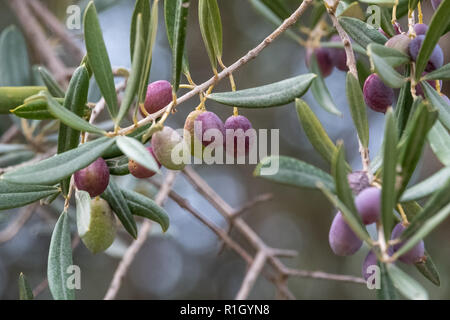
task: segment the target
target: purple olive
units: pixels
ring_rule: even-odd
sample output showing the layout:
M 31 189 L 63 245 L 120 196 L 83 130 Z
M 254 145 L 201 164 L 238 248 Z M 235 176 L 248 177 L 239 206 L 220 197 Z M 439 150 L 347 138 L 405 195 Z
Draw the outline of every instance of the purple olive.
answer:
M 355 205 L 362 219 L 362 222 L 366 225 L 372 224 L 378 221 L 380 217 L 381 189 L 374 187 L 370 187 L 363 190 L 355 199 Z
M 408 55 L 409 51 L 409 45 L 411 41 L 411 40 L 407 35 L 403 34 L 398 34 L 389 39 L 385 44 L 386 47 L 397 49 L 403 53 Z
M 388 107 L 392 105 L 394 101 L 394 92 L 392 88 L 386 86 L 382 81 L 377 74 L 371 74 L 365 81 L 363 89 L 364 97 L 365 102 L 369 107 L 375 111 L 385 113 Z
M 336 255 L 341 256 L 347 256 L 352 255 L 358 251 L 362 245 L 362 242 L 353 231 L 347 224 L 342 215 L 341 212 L 338 212 L 335 217 L 332 223 L 329 234 L 329 243 L 332 250 Z
M 252 129 L 252 125 L 249 120 L 245 117 L 241 115 L 234 116 L 234 115 L 228 118 L 225 123 L 224 127 L 226 134 L 225 144 L 229 153 L 234 155 L 234 157 L 239 157 L 247 155 L 249 153 L 251 141 L 250 140 L 250 136 L 246 135 L 247 130 Z M 231 145 L 226 144 L 231 142 Z
M 146 97 L 144 105 L 146 111 L 150 114 L 154 113 L 162 109 L 166 106 L 171 102 L 173 98 L 172 93 L 172 86 L 168 81 L 164 80 L 161 80 L 150 83 L 147 88 Z
M 423 240 L 422 240 L 406 253 L 399 257 L 399 260 L 407 264 L 413 264 L 421 261 L 424 257 L 424 244 Z M 391 239 L 397 239 L 401 236 L 405 229 L 401 222 L 394 227 L 391 235 Z M 396 252 L 402 247 L 404 243 L 402 242 L 393 246 L 393 251 Z
M 74 173 L 74 181 L 76 186 L 78 190 L 82 190 L 88 192 L 91 197 L 95 197 L 103 193 L 106 189 L 109 183 L 110 173 L 107 164 L 103 158 L 98 158 L 98 159 L 85 168 Z
M 328 76 L 332 73 L 334 65 L 333 62 L 329 48 L 324 48 L 320 47 L 322 48 L 318 48 L 313 51 L 311 50 L 307 50 L 306 57 L 305 61 L 308 68 L 310 67 L 310 61 L 312 53 L 314 52 L 319 69 L 321 74 L 324 78 Z
M 204 146 L 208 146 L 215 141 L 216 135 L 221 134 L 222 136 L 222 145 L 225 135 L 224 125 L 222 121 L 214 112 L 206 111 L 197 116 L 194 127 L 194 132 L 196 137 L 201 141 Z
M 373 272 L 371 269 L 369 272 L 368 268 L 372 266 L 377 266 L 377 258 L 374 252 L 371 249 L 363 262 L 362 267 L 362 274 L 363 278 L 367 281 L 373 274 Z M 375 279 L 372 280 L 375 281 Z
M 344 49 L 336 48 L 330 48 L 330 54 L 332 61 L 336 68 L 342 71 L 348 71 L 347 61 L 346 54 Z M 331 38 L 330 42 L 341 42 L 341 38 L 337 35 L 335 35 Z
M 174 170 L 182 170 L 185 166 L 185 161 L 184 153 L 188 154 L 187 146 L 183 139 L 178 132 L 167 126 L 163 126 L 165 127 L 161 130 L 156 132 L 152 135 L 151 144 L 155 157 L 159 162 L 160 164 L 169 169 Z
M 431 0 L 431 3 L 434 10 L 436 10 L 439 6 L 441 4 L 442 0 Z
M 130 172 L 134 177 L 142 179 L 145 178 L 149 178 L 156 174 L 157 173 L 153 171 L 148 169 L 137 162 L 131 159 L 129 159 L 128 166 Z M 157 159 L 153 151 L 152 147 L 147 147 L 147 149 L 157 163 L 160 168 L 162 166 L 161 165 Z
M 192 155 L 198 158 L 203 158 L 203 155 L 202 155 L 204 147 L 201 141 L 196 137 L 194 128 L 197 117 L 201 114 L 205 112 L 204 110 L 195 110 L 190 112 L 185 121 L 184 130 L 184 134 L 183 136 L 186 143 L 190 148 Z M 197 143 L 199 145 L 196 147 Z
M 439 68 L 443 65 L 444 59 L 443 52 L 440 46 L 436 45 L 430 57 L 426 67 L 424 71 L 430 72 Z M 409 48 L 409 53 L 412 59 L 416 61 L 418 55 L 423 42 L 425 37 L 424 35 L 419 35 L 413 39 L 410 43 Z
M 425 35 L 428 29 L 428 25 L 424 24 L 422 24 L 418 23 L 413 26 L 415 34 L 418 35 Z

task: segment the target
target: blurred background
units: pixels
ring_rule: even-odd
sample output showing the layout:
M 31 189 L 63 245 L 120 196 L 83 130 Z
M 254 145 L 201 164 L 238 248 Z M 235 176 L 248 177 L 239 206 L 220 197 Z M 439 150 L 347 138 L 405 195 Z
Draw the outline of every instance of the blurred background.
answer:
M 170 230 L 163 235 L 158 225 L 154 225 L 150 236 L 126 275 L 118 297 L 124 299 L 230 299 L 234 297 L 244 277 L 246 266 L 242 259 L 229 249 L 218 255 L 221 244 L 213 233 L 170 199 L 165 206 L 172 220 Z M 223 198 L 236 208 L 259 194 L 270 192 L 274 198 L 247 211 L 244 217 L 254 229 L 271 246 L 299 251 L 298 257 L 285 260 L 288 265 L 295 268 L 361 276 L 361 263 L 369 250 L 365 247 L 352 257 L 336 257 L 328 246 L 328 232 L 335 211 L 320 191 L 301 190 L 274 184 L 251 176 L 255 165 L 196 165 L 195 169 Z M 20 272 L 24 272 L 33 288 L 46 278 L 47 258 L 51 232 L 62 207 L 61 200 L 53 203 L 51 207 L 37 210 L 16 236 L 11 240 L 0 244 L 0 299 L 18 299 L 17 279 Z M 304 62 L 305 49 L 286 37 L 281 37 L 257 57 L 234 74 L 238 88 L 247 88 L 277 81 L 308 72 Z M 257 13 L 247 0 L 219 0 L 224 32 L 224 63 L 228 66 L 255 46 L 274 29 L 273 25 Z M 329 171 L 328 166 L 312 148 L 299 124 L 293 104 L 282 107 L 262 110 L 239 110 L 248 117 L 256 129 L 280 128 L 280 154 L 295 157 Z M 74 263 L 81 267 L 82 289 L 77 291 L 77 299 L 103 299 L 119 260 L 131 239 L 126 234 L 122 234 L 106 253 L 93 255 L 81 243 L 74 251 Z M 325 81 L 343 117 L 339 118 L 322 110 L 309 92 L 305 99 L 323 123 L 333 141 L 344 139 L 348 159 L 356 171 L 361 168 L 355 129 L 352 123 L 345 96 L 345 74 L 336 69 Z M 127 0 L 109 1 L 96 1 L 106 44 L 113 67 L 130 67 L 129 46 L 129 30 L 134 1 Z M 376 299 L 376 293 L 361 285 L 301 278 L 291 278 L 288 285 L 298 299 Z M 446 245 L 450 240 L 448 220 L 426 239 L 426 246 L 441 273 L 441 287 L 435 287 L 422 277 L 414 267 L 402 266 L 428 289 L 432 299 L 450 298 L 450 246 Z M 211 77 L 212 73 L 201 36 L 197 18 L 197 1 L 193 0 L 188 23 L 187 49 L 192 77 L 196 83 L 201 83 Z M 154 51 L 151 80 L 171 79 L 171 54 L 166 37 L 161 0 L 158 35 Z M 211 205 L 196 193 L 180 174 L 174 188 L 206 217 L 225 228 L 227 223 Z M 383 131 L 384 116 L 368 110 L 370 121 L 370 149 L 372 159 L 378 152 Z M 428 147 L 414 178 L 415 183 L 438 170 L 440 165 Z M 178 112 L 170 117 L 167 124 L 175 128 L 181 128 L 188 113 L 198 105 L 198 99 L 192 99 L 178 107 Z M 275 291 L 273 284 L 261 276 L 249 297 L 256 299 L 273 299 Z M 78 4 L 83 8 L 88 1 L 53 0 L 44 2 L 64 23 L 67 5 Z M 0 31 L 13 24 L 20 29 L 20 25 L 4 0 L 0 0 Z M 120 179 L 122 183 L 150 194 L 156 193 L 151 184 L 126 177 Z M 233 113 L 231 108 L 208 101 L 207 108 L 215 112 L 224 120 Z M 51 37 L 52 49 L 60 52 L 66 64 L 74 66 L 78 63 L 65 53 L 61 43 Z M 0 231 L 15 219 L 16 210 L 0 212 Z M 440 42 L 445 54 L 445 64 L 449 61 L 450 45 L 448 34 Z M 425 24 L 429 22 L 432 12 L 430 0 L 423 2 Z M 0 115 L 0 134 L 10 126 L 12 118 Z M 222 81 L 215 90 L 220 91 L 229 90 L 229 81 Z M 36 299 L 51 299 L 50 292 L 46 288 Z M 285 0 L 292 11 L 299 4 L 299 0 Z M 100 97 L 95 89 L 90 92 L 90 101 L 95 102 Z M 40 64 L 30 49 L 28 53 L 33 64 Z M 81 30 L 73 30 L 74 36 L 82 43 Z M 310 15 L 306 14 L 299 21 L 306 25 Z M 444 82 L 443 91 L 449 96 L 449 84 Z

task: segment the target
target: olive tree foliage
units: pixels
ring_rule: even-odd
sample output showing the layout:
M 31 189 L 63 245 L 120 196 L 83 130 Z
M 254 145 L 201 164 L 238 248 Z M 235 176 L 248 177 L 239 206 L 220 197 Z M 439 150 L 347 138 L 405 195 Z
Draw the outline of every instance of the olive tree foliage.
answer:
M 48 270 L 49 286 L 54 299 L 74 299 L 76 291 L 66 283 L 70 275 L 66 271 L 72 264 L 71 234 L 68 207 L 76 206 L 78 234 L 93 252 L 103 251 L 114 241 L 116 217 L 133 239 L 139 237 L 135 216 L 147 218 L 159 224 L 164 232 L 169 228 L 169 215 L 162 206 L 163 199 L 153 200 L 134 191 L 121 188 L 113 177 L 130 174 L 130 164 L 145 177 L 161 172 L 159 162 L 170 169 L 182 170 L 184 165 L 171 167 L 165 156 L 174 147 L 163 134 L 170 131 L 164 123 L 176 106 L 196 96 L 200 97 L 199 111 L 204 111 L 205 102 L 210 99 L 232 108 L 236 117 L 240 108 L 265 109 L 295 103 L 299 121 L 313 147 L 330 166 L 329 173 L 302 161 L 286 156 L 269 156 L 261 160 L 254 170 L 255 177 L 299 188 L 318 189 L 339 210 L 337 238 L 350 231 L 356 251 L 364 241 L 371 249 L 370 262 L 381 270 L 381 285 L 377 291 L 380 298 L 393 299 L 400 293 L 408 298 L 427 298 L 427 292 L 413 277 L 402 271 L 397 262 L 418 245 L 450 214 L 450 111 L 447 97 L 442 95 L 440 80 L 450 80 L 450 66 L 441 64 L 436 42 L 449 31 L 450 0 L 433 3 L 435 11 L 424 33 L 416 29 L 415 13 L 422 25 L 421 0 L 379 0 L 341 1 L 299 0 L 295 11 L 291 11 L 283 0 L 249 0 L 255 9 L 278 28 L 260 44 L 228 67 L 223 62 L 222 24 L 220 14 L 220 0 L 199 0 L 197 21 L 211 65 L 212 78 L 202 84 L 194 84 L 189 65 L 189 53 L 185 48 L 188 14 L 192 14 L 189 0 L 136 0 L 130 31 L 131 69 L 112 70 L 94 2 L 84 8 L 83 29 L 86 54 L 70 77 L 70 82 L 44 67 L 30 68 L 24 37 L 14 26 L 3 30 L 0 41 L 0 113 L 11 118 L 14 126 L 3 135 L 0 151 L 3 167 L 0 172 L 0 210 L 23 207 L 36 202 L 46 205 L 61 196 L 66 203 L 53 232 L 49 249 Z M 290 79 L 236 91 L 232 72 L 255 57 L 282 34 L 306 48 L 309 72 Z M 310 89 L 319 105 L 338 121 L 341 114 L 323 80 L 334 67 L 346 73 L 346 94 L 360 148 L 362 171 L 354 172 L 346 161 L 344 141 L 332 141 L 313 111 L 301 97 Z M 172 52 L 172 78 L 168 101 L 150 113 L 146 107 L 147 89 L 152 63 L 152 52 L 158 28 L 158 7 L 164 10 L 166 32 Z M 367 187 L 379 189 L 373 205 L 379 207 L 376 217 L 369 223 L 376 223 L 378 238 L 371 239 L 357 199 L 359 191 Z M 369 155 L 369 123 L 366 111 L 368 107 L 385 114 L 384 143 L 378 155 Z M 441 170 L 415 185 L 409 183 L 427 143 L 444 166 Z M 100 166 L 109 179 L 98 194 L 87 193 L 76 180 L 92 171 L 96 174 Z M 246 297 L 253 283 L 251 273 L 259 274 L 265 261 L 273 262 L 271 254 L 261 250 L 253 262 L 237 298 Z M 420 273 L 436 285 L 440 284 L 439 273 L 426 249 L 414 263 Z M 88 101 L 90 79 L 95 79 L 103 98 L 95 103 Z M 20 298 L 29 299 L 34 297 L 23 274 L 19 278 Z M 232 89 L 228 92 L 214 92 L 215 83 L 229 78 Z M 104 108 L 111 118 L 107 125 L 96 124 L 94 120 Z M 261 174 L 276 161 L 280 168 L 274 175 Z M 15 128 L 23 143 L 8 143 Z M 398 222 L 402 225 L 402 232 L 391 239 L 391 233 Z M 407 15 L 408 23 L 403 32 L 397 19 Z M 234 241 L 216 230 L 231 248 Z M 154 137 L 152 153 L 144 146 Z M 307 24 L 300 18 L 305 12 L 310 13 Z M 202 184 L 187 170 L 192 183 Z M 114 78 L 122 77 L 125 81 L 117 85 Z M 393 88 L 399 89 L 395 103 Z M 138 121 L 137 112 L 143 113 L 143 119 Z M 416 201 L 425 199 L 423 207 Z M 118 93 L 122 91 L 124 96 L 119 100 Z M 165 142 L 155 146 L 156 140 Z

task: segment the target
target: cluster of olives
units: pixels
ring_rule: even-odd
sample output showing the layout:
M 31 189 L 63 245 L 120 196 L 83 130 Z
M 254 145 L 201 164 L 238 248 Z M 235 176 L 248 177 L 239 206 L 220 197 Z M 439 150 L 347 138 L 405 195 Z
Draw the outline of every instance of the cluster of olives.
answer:
M 306 55 L 305 61 L 308 68 L 310 67 L 310 60 L 313 53 L 316 58 L 319 69 L 323 77 L 328 77 L 332 72 L 334 67 L 342 71 L 348 71 L 347 61 L 346 56 L 345 50 L 341 48 L 332 48 L 321 47 L 313 49 L 308 49 Z M 330 42 L 341 42 L 339 35 L 334 35 L 330 38 Z
M 371 74 L 365 81 L 363 89 L 365 101 L 368 106 L 375 111 L 385 113 L 388 107 L 392 105 L 394 101 L 394 90 L 391 88 L 385 85 L 377 74 Z M 386 47 L 393 48 L 410 56 L 412 61 L 416 61 L 418 55 L 426 34 L 428 27 L 426 24 L 415 24 L 413 28 L 415 36 L 411 37 L 411 34 L 402 33 L 399 27 L 396 28 L 397 34 L 390 38 L 385 44 Z M 424 72 L 422 75 L 440 68 L 443 64 L 444 60 L 443 52 L 440 46 L 436 45 L 432 52 Z M 417 95 L 424 97 L 424 92 L 419 83 L 415 88 Z M 430 81 L 427 82 L 436 89 L 436 81 Z M 443 97 L 448 103 L 449 101 L 447 96 L 443 95 Z M 379 30 L 387 37 L 388 37 L 381 29 Z
M 338 212 L 333 221 L 329 233 L 329 243 L 332 250 L 337 256 L 347 256 L 355 254 L 362 247 L 362 242 L 348 225 L 341 212 Z M 381 191 L 378 187 L 369 186 L 358 193 L 355 199 L 355 206 L 359 214 L 364 225 L 368 225 L 379 222 L 380 218 L 381 204 Z M 399 257 L 399 260 L 408 264 L 413 264 L 421 261 L 424 257 L 424 243 L 422 241 L 403 255 Z M 372 249 L 368 254 L 363 263 L 363 270 L 362 275 L 366 280 L 372 275 L 367 272 L 369 267 L 373 265 L 377 265 L 377 257 Z M 405 228 L 403 224 L 399 223 L 394 228 L 391 235 L 391 240 L 399 239 Z M 400 249 L 404 243 L 394 241 L 394 245 L 389 247 L 388 252 L 391 255 Z

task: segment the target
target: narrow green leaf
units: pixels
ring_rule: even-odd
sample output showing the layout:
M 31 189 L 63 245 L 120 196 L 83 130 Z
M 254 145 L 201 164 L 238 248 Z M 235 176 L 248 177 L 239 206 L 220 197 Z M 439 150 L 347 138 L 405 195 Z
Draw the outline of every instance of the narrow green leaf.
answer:
M 344 149 L 343 145 L 338 143 L 338 145 L 333 155 L 332 162 L 332 174 L 335 182 L 336 188 L 336 193 L 338 197 L 344 204 L 354 215 L 355 217 L 359 219 L 359 215 L 355 206 L 352 192 L 349 186 L 347 176 L 349 172 L 349 167 L 345 160 Z
M 208 96 L 208 98 L 229 106 L 235 106 L 245 108 L 263 108 L 284 105 L 291 102 L 305 94 L 312 82 L 317 76 L 311 73 L 303 75 L 266 85 L 249 89 L 240 90 L 232 92 L 214 93 Z
M 447 63 L 447 64 L 436 70 L 426 74 L 422 79 L 425 80 L 450 80 L 450 63 Z
M 309 140 L 315 149 L 327 162 L 331 163 L 333 155 L 336 151 L 336 146 L 329 137 L 319 120 L 315 115 L 306 102 L 301 99 L 296 99 L 296 108 L 299 119 L 306 134 Z
M 440 161 L 442 163 L 446 166 L 450 166 L 450 135 L 441 123 L 440 121 L 437 121 L 431 129 L 428 134 L 428 141 L 431 148 L 436 156 Z
M 32 290 L 24 274 L 22 273 L 20 273 L 18 282 L 19 288 L 19 299 L 22 300 L 33 300 L 34 298 Z
M 125 155 L 137 162 L 146 168 L 152 171 L 156 172 L 160 172 L 157 164 L 154 158 L 151 154 L 144 146 L 144 145 L 135 139 L 129 137 L 123 136 L 117 136 L 117 145 Z
M 407 80 L 401 88 L 398 97 L 395 109 L 395 116 L 397 123 L 398 131 L 400 136 L 402 135 L 407 123 L 408 118 L 409 118 L 413 103 L 413 99 L 411 93 L 411 83 Z M 410 73 L 409 66 L 405 66 L 405 77 L 409 77 Z
M 416 9 L 417 5 L 419 2 L 419 0 L 409 0 L 408 3 L 408 7 L 410 11 L 414 11 Z
M 76 190 L 75 194 L 76 204 L 76 214 L 77 230 L 80 237 L 83 237 L 89 230 L 91 222 L 91 198 L 88 192 L 79 190 Z
M 110 159 L 118 157 L 123 155 L 123 153 L 116 144 L 114 144 L 106 150 L 102 156 L 105 159 Z M 135 139 L 139 141 L 141 141 L 143 137 L 150 127 L 151 123 L 138 128 L 131 133 L 127 135 L 127 136 Z
M 441 36 L 447 27 L 448 23 L 448 18 L 450 15 L 450 0 L 443 0 L 433 15 L 427 32 L 426 33 L 425 38 L 420 49 L 415 63 L 416 67 L 416 80 L 419 80 L 427 64 L 433 50 L 437 44 Z
M 348 208 L 346 206 L 337 196 L 333 194 L 330 190 L 320 183 L 318 183 L 318 187 L 324 194 L 328 199 L 343 215 L 348 225 L 359 238 L 365 241 L 371 245 L 372 241 L 366 229 L 362 225 L 362 223 L 359 218 L 355 216 L 354 212 L 353 212 Z
M 0 114 L 9 114 L 11 109 L 13 109 L 23 104 L 24 104 L 24 100 L 31 96 L 38 94 L 41 90 L 46 90 L 46 88 L 41 86 L 30 86 L 28 87 L 0 87 Z
M 428 294 L 426 290 L 415 280 L 403 271 L 393 264 L 387 265 L 387 270 L 392 280 L 394 285 L 401 294 L 407 298 L 413 300 L 428 300 Z
M 434 215 L 423 223 L 420 227 L 398 251 L 394 254 L 393 258 L 397 258 L 407 252 L 423 239 L 446 219 L 447 219 L 450 214 L 450 204 L 448 204 Z M 404 231 L 408 231 L 409 228 Z
M 358 19 L 349 17 L 340 17 L 338 20 L 344 29 L 349 35 L 353 40 L 365 48 L 370 44 L 374 42 L 383 45 L 388 39 L 383 35 L 376 29 L 370 25 Z
M 383 57 L 375 53 L 372 49 L 372 45 L 368 45 L 367 49 L 367 53 L 370 59 L 372 72 L 376 72 L 385 84 L 392 88 L 399 88 L 403 86 L 407 79 L 400 74 L 389 64 L 392 61 L 387 60 Z
M 397 149 L 398 133 L 392 108 L 389 108 L 386 114 L 385 130 L 384 135 L 384 154 L 382 179 L 383 179 L 381 202 L 381 215 L 385 238 L 385 241 L 388 241 L 394 222 L 394 210 L 396 202 L 396 181 L 397 176 L 396 172 L 397 160 Z
M 440 278 L 439 273 L 431 257 L 428 252 L 425 251 L 425 259 L 415 264 L 415 266 L 420 273 L 434 284 L 439 287 L 440 285 Z
M 118 104 L 113 75 L 110 61 L 104 41 L 94 2 L 90 1 L 86 9 L 84 16 L 84 34 L 87 52 L 89 59 L 89 63 L 101 92 L 107 104 L 108 110 L 113 120 L 117 117 L 118 109 Z
M 65 97 L 65 93 L 63 89 L 61 88 L 56 80 L 46 68 L 42 66 L 38 66 L 38 71 L 50 94 L 54 97 L 64 98 Z
M 400 175 L 400 187 L 397 195 L 400 197 L 405 189 L 416 167 L 422 153 L 425 142 L 428 132 L 431 128 L 436 120 L 437 116 L 437 112 L 434 110 L 429 110 L 429 106 L 423 103 L 421 103 L 416 110 L 411 123 L 411 131 L 405 142 L 404 148 L 401 149 L 401 154 L 399 158 L 401 170 Z
M 18 117 L 35 120 L 46 120 L 55 119 L 53 115 L 48 111 L 48 107 L 46 99 L 36 99 L 19 106 L 11 110 L 11 112 Z M 64 99 L 60 98 L 54 98 L 60 105 L 64 104 Z
M 54 117 L 58 119 L 67 126 L 78 131 L 82 131 L 94 133 L 103 135 L 107 132 L 89 123 L 76 114 L 60 105 L 56 100 L 47 93 L 46 94 L 48 110 Z M 81 110 L 83 113 L 85 103 L 80 102 Z M 70 102 L 65 102 L 66 104 Z
M 20 168 L 14 171 L 6 173 L 2 177 L 3 180 L 15 183 L 24 184 L 35 184 L 52 185 L 68 177 L 75 172 L 87 166 L 99 157 L 111 146 L 115 143 L 115 139 L 104 137 L 99 139 L 85 143 L 77 148 L 60 154 L 32 165 Z
M 392 20 L 391 15 L 392 11 L 390 8 L 382 7 L 381 8 L 381 17 L 380 26 L 386 34 L 390 37 L 394 36 L 396 33 L 393 27 L 391 20 Z
M 217 0 L 199 0 L 199 21 L 202 37 L 213 69 L 217 69 L 217 59 L 222 57 L 222 26 L 219 8 L 218 5 Z
M 121 189 L 122 192 L 128 204 L 128 206 L 132 214 L 146 218 L 156 222 L 159 224 L 164 232 L 169 228 L 169 217 L 166 211 L 155 203 L 152 199 L 133 191 L 126 189 Z
M 424 91 L 426 97 L 432 106 L 439 111 L 439 119 L 442 124 L 446 126 L 446 128 L 450 130 L 450 106 L 434 88 L 426 81 L 421 81 L 421 85 Z
M 404 53 L 396 49 L 387 47 L 376 43 L 373 43 L 368 46 L 367 50 L 370 51 L 378 56 L 383 58 L 383 59 L 389 66 L 394 67 L 400 66 L 402 65 L 410 62 L 410 57 Z
M 130 56 L 133 62 L 134 52 L 134 48 L 136 43 L 137 23 L 138 16 L 140 15 L 142 20 L 143 28 L 143 32 L 142 36 L 144 41 L 148 38 L 148 34 L 151 16 L 150 1 L 148 0 L 136 0 L 133 12 L 130 29 Z
M 108 203 L 121 222 L 124 227 L 131 236 L 136 239 L 137 237 L 137 226 L 122 192 L 121 190 L 113 180 L 110 180 L 109 184 L 107 188 L 101 197 L 105 199 Z
M 29 184 L 23 185 L 13 183 L 0 179 L 0 210 L 4 210 L 19 207 L 21 207 L 34 202 L 38 200 L 58 193 L 58 188 L 51 186 L 45 186 L 33 184 Z
M 360 85 L 360 86 L 362 89 L 367 78 L 371 73 L 368 66 L 360 59 L 358 59 L 356 63 L 358 78 Z
M 312 54 L 310 60 L 311 68 L 311 72 L 317 75 L 317 76 L 311 85 L 311 90 L 315 99 L 319 104 L 321 106 L 327 111 L 338 116 L 342 116 L 342 114 L 336 106 L 327 87 L 319 69 L 315 55 L 316 54 Z
M 332 177 L 328 174 L 316 167 L 291 157 L 281 156 L 268 156 L 261 160 L 259 164 L 256 167 L 253 174 L 254 176 L 263 178 L 267 180 L 295 187 L 306 188 L 310 188 L 314 189 L 317 188 L 317 182 L 320 182 L 329 189 L 334 191 L 335 189 L 334 183 Z
M 407 189 L 403 194 L 400 201 L 405 202 L 414 200 L 418 200 L 428 196 L 435 192 L 437 190 L 444 186 L 445 183 L 450 180 L 450 167 L 445 167 L 440 170 L 431 176 L 417 184 Z
M 25 39 L 21 31 L 16 28 L 17 27 L 13 25 L 4 29 L 0 36 L 0 86 L 22 86 L 31 84 L 31 77 L 29 59 L 27 51 L 27 47 Z
M 436 215 L 446 206 L 450 203 L 450 179 L 445 182 L 445 184 L 434 193 L 428 201 L 421 212 L 417 214 L 414 218 L 410 223 L 408 227 L 402 234 L 402 238 L 406 239 L 417 232 L 421 228 L 435 215 Z
M 366 109 L 367 109 L 364 99 L 363 95 L 362 90 L 358 81 L 349 71 L 346 79 L 346 92 L 353 121 L 357 130 L 358 136 L 362 144 L 366 148 L 368 148 L 369 140 L 369 129 Z
M 150 16 L 150 20 L 148 24 L 148 30 L 143 32 L 148 36 L 145 39 L 145 53 L 144 57 L 143 70 L 141 76 L 140 83 L 138 91 L 138 103 L 144 103 L 146 95 L 147 87 L 149 79 L 152 62 L 152 57 L 154 44 L 156 40 L 157 31 L 158 27 L 158 14 L 159 0 L 154 0 L 151 10 Z
M 377 295 L 379 300 L 397 300 L 397 296 L 395 288 L 391 278 L 388 273 L 387 271 L 387 267 L 385 263 L 377 263 L 380 268 L 380 279 L 381 281 L 379 290 L 377 290 Z
M 187 23 L 187 18 L 190 4 L 189 0 L 165 0 L 164 7 L 166 27 L 167 29 L 167 34 L 172 51 L 172 85 L 175 92 L 178 90 L 180 81 L 181 71 L 187 68 L 186 64 L 187 59 L 184 53 Z M 183 63 L 185 65 L 183 69 Z
M 127 175 L 130 173 L 128 165 L 129 160 L 127 156 L 123 156 L 117 159 L 107 160 L 106 161 L 110 174 L 120 176 Z
M 262 2 L 266 6 L 275 14 L 281 19 L 283 20 L 289 17 L 290 15 L 289 10 L 286 6 L 283 0 L 261 0 Z
M 343 7 L 342 11 L 337 15 L 341 17 L 343 16 L 356 18 L 361 20 L 365 19 L 365 14 L 361 8 L 361 7 L 357 1 L 355 1 L 347 5 L 341 7 Z M 339 2 L 339 5 L 344 4 L 346 3 L 344 2 Z
M 137 92 L 139 88 L 141 78 L 142 78 L 145 49 L 144 33 L 143 26 L 142 16 L 139 14 L 136 21 L 137 24 L 135 37 L 136 41 L 134 48 L 134 55 L 132 61 L 132 65 L 130 75 L 128 79 L 126 88 L 124 96 L 122 100 L 116 122 L 118 126 L 122 120 L 129 110 L 135 98 Z
M 68 267 L 73 266 L 69 218 L 67 212 L 63 212 L 60 216 L 55 226 L 51 239 L 49 251 L 47 272 L 49 288 L 54 299 L 57 300 L 75 300 L 75 294 L 74 289 L 68 286 L 68 281 L 71 274 L 67 272 Z

